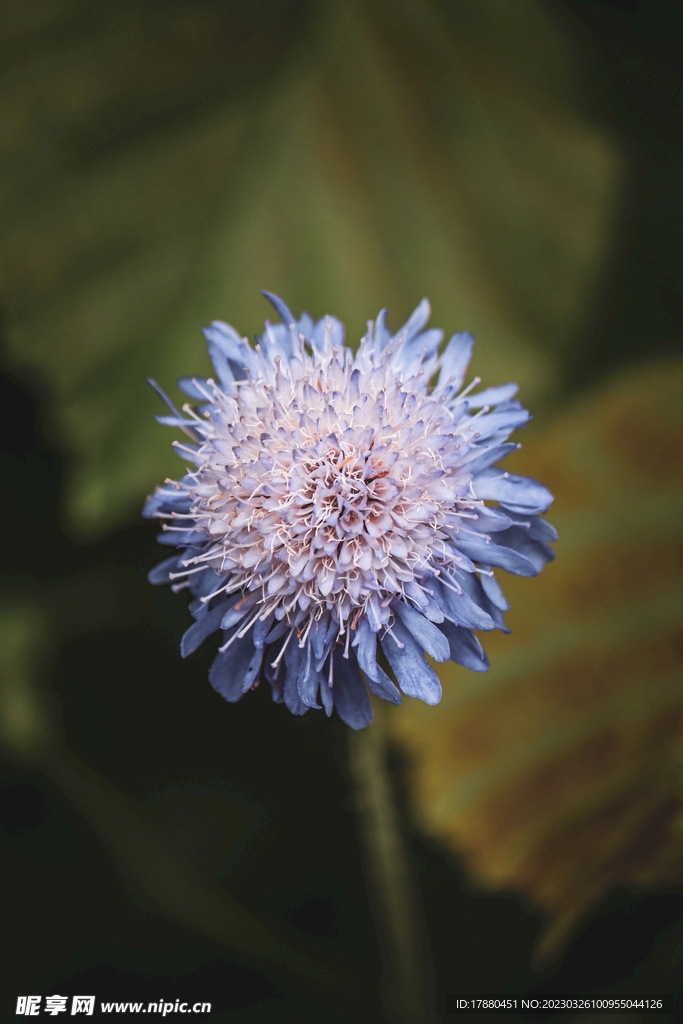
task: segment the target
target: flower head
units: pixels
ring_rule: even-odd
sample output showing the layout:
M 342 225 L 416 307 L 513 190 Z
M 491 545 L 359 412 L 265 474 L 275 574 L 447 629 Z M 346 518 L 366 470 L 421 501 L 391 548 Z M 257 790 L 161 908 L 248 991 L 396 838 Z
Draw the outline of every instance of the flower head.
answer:
M 178 453 L 192 466 L 179 481 L 168 481 L 149 498 L 142 514 L 164 520 L 160 542 L 181 549 L 150 572 L 150 581 L 191 590 L 194 623 L 183 636 L 181 651 L 186 656 L 214 631 L 222 630 L 222 641 L 208 677 L 216 690 L 231 703 L 259 684 L 262 669 L 276 699 L 296 715 L 322 706 L 329 716 L 333 708 L 352 729 L 367 725 L 372 715 L 367 689 L 398 705 L 402 692 L 435 705 L 442 695 L 438 675 L 424 660 L 424 651 L 437 661 L 451 659 L 478 672 L 489 663 L 473 630 L 504 629 L 503 611 L 508 608 L 492 568 L 532 577 L 554 556 L 547 542 L 557 538 L 554 529 L 541 517 L 553 498 L 536 480 L 506 473 L 495 464 L 517 445 L 506 439 L 530 417 L 514 398 L 514 383 L 472 393 L 478 379 L 461 391 L 474 340 L 469 333 L 455 333 L 440 355 L 441 330 L 424 329 L 431 310 L 426 299 L 393 337 L 385 325 L 385 310 L 369 325 L 355 355 L 344 344 L 343 324 L 329 315 L 315 323 L 305 312 L 297 321 L 280 298 L 265 292 L 283 323 L 268 324 L 254 348 L 225 323 L 215 321 L 205 332 L 217 379 L 184 378 L 178 385 L 197 405 L 185 405 L 181 414 L 161 392 L 172 413 L 156 419 L 186 431 L 192 443 L 175 442 Z M 378 643 L 387 661 L 378 663 Z

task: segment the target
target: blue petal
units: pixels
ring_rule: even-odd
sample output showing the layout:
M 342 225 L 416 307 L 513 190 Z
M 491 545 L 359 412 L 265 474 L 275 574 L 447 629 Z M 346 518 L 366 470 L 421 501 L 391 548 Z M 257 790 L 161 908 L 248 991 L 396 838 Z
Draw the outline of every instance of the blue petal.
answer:
M 317 708 L 321 708 L 317 701 L 317 696 L 320 679 L 320 672 L 316 670 L 313 661 L 313 655 L 312 646 L 309 642 L 304 649 L 306 657 L 303 663 L 303 671 L 300 672 L 297 678 L 297 687 L 299 696 L 304 704 L 308 707 Z
M 377 696 L 398 706 L 402 701 L 401 694 L 388 675 L 383 670 L 379 665 L 376 669 L 376 678 L 372 678 L 368 677 L 367 681 L 369 689 Z
M 407 628 L 397 619 L 392 627 L 396 641 L 387 631 L 381 639 L 381 645 L 402 691 L 409 696 L 416 697 L 431 705 L 438 703 L 441 698 L 441 685 L 437 674 L 424 660 L 422 650 Z M 403 644 L 401 649 L 396 640 Z
M 221 334 L 213 323 L 210 328 L 204 328 L 203 332 L 207 340 L 207 350 L 221 386 L 228 394 L 234 390 L 235 375 L 228 358 L 225 341 Z M 242 380 L 245 375 L 241 371 L 237 376 Z
M 449 647 L 441 631 L 414 608 L 402 601 L 398 601 L 392 605 L 392 609 L 397 614 L 424 651 L 440 663 L 449 658 Z
M 326 659 L 329 652 L 329 645 L 325 643 L 328 623 L 323 617 L 321 620 L 315 621 L 310 633 L 309 638 L 312 645 L 315 658 L 315 662 L 320 668 Z
M 409 374 L 418 371 L 422 365 L 433 357 L 443 337 L 443 332 L 439 329 L 431 329 L 417 335 L 411 340 L 402 346 L 395 363 L 396 367 Z
M 473 336 L 468 332 L 460 332 L 453 335 L 447 344 L 441 358 L 441 368 L 439 378 L 439 385 L 446 384 L 449 379 L 453 378 L 452 386 L 457 390 L 461 385 L 464 379 L 467 367 L 470 361 L 474 342 Z
M 245 694 L 254 684 L 258 685 L 259 677 L 262 665 L 263 657 L 263 649 L 254 648 L 253 653 L 249 661 L 246 672 L 243 679 L 242 689 Z M 249 635 L 245 639 L 253 639 Z
M 159 385 L 158 385 L 156 381 L 151 378 L 147 378 L 147 382 L 167 406 L 173 415 L 174 419 L 179 419 L 184 421 L 181 413 Z
M 470 629 L 490 630 L 494 628 L 494 622 L 490 614 L 479 605 L 466 593 L 458 594 L 438 581 L 434 580 L 429 584 L 439 596 L 439 604 L 449 618 L 457 624 Z M 471 574 L 467 574 L 462 580 L 473 579 Z
M 488 575 L 484 571 L 480 576 L 480 582 L 485 593 L 491 602 L 498 608 L 503 611 L 508 610 L 509 605 L 505 598 L 498 582 L 494 575 Z M 481 565 L 482 570 L 488 571 L 492 568 L 487 565 Z
M 478 455 L 470 460 L 466 460 L 461 464 L 474 476 L 475 476 L 491 466 L 517 448 L 516 442 L 508 442 L 506 443 L 492 445 L 484 450 Z M 473 454 L 477 452 L 476 446 L 473 450 Z
M 226 577 L 216 573 L 211 567 L 207 567 L 201 572 L 192 574 L 188 577 L 190 591 L 195 599 L 191 603 L 190 608 L 195 618 L 200 617 L 196 612 L 198 608 L 203 609 L 202 614 L 209 610 L 209 604 L 198 599 L 210 597 L 218 588 L 219 581 L 225 583 Z M 215 597 L 214 604 L 221 603 L 224 611 L 233 606 L 242 594 L 238 592 L 226 597 L 224 593 Z
M 173 488 L 159 487 L 146 501 L 142 511 L 143 518 L 154 518 L 157 511 L 187 513 L 191 507 L 192 499 L 187 490 Z
M 284 636 L 291 628 L 287 622 L 284 619 L 274 623 L 271 630 L 267 634 L 265 638 L 265 644 L 271 644 Z
M 476 671 L 486 671 L 489 666 L 489 661 L 477 637 L 469 630 L 455 625 L 449 622 L 444 622 L 441 627 L 449 643 L 451 660 L 469 669 Z
M 234 603 L 233 606 L 228 608 L 221 623 L 221 628 L 224 630 L 230 629 L 238 623 L 242 622 L 254 606 L 253 602 L 247 600 L 242 602 L 240 601 Z
M 195 377 L 186 377 L 178 380 L 177 384 L 180 390 L 189 397 L 199 401 L 207 401 L 207 395 L 211 396 L 211 388 L 208 384 L 205 378 Z
M 217 589 L 220 581 L 225 582 L 226 577 L 216 572 L 210 567 L 206 567 L 202 572 L 194 573 L 188 577 L 190 586 L 191 593 L 196 597 L 207 597 Z M 227 599 L 228 603 L 225 608 L 232 606 L 241 595 L 238 593 L 230 595 Z
M 309 344 L 311 341 L 314 327 L 314 323 L 310 315 L 306 312 L 303 311 L 298 322 L 297 327 L 299 333 L 304 335 Z
M 289 361 L 293 355 L 293 345 L 292 332 L 282 324 L 272 325 L 266 320 L 264 332 L 258 340 L 263 354 L 266 361 L 273 362 L 278 355 Z
M 264 663 L 264 675 L 271 687 L 273 703 L 283 703 L 284 699 L 283 692 L 284 666 L 280 663 L 273 669 L 270 651 Z
M 489 599 L 488 595 L 484 591 L 480 583 L 481 595 L 478 602 L 483 609 L 491 616 L 495 628 L 508 635 L 511 631 L 505 624 L 505 620 L 503 611 Z
M 444 617 L 443 612 L 435 600 L 427 593 L 414 581 L 406 581 L 404 587 L 406 595 L 431 622 L 438 623 L 442 622 Z
M 206 539 L 206 531 L 190 529 L 186 530 L 170 530 L 160 533 L 157 537 L 157 543 L 167 546 L 189 546 L 195 544 L 201 545 Z
M 509 403 L 515 407 L 508 410 L 495 409 L 497 410 L 480 416 L 473 425 L 478 443 L 502 435 L 501 440 L 508 437 L 513 430 L 525 425 L 531 418 L 530 413 L 516 403 Z
M 419 353 L 422 359 L 426 361 L 434 355 L 443 338 L 443 332 L 441 329 L 434 328 L 424 331 L 419 334 L 405 346 L 411 352 Z
M 334 700 L 332 690 L 329 686 L 326 677 L 321 674 L 320 679 L 320 698 L 327 717 L 330 717 L 334 706 Z
M 290 327 L 296 325 L 296 321 L 294 317 L 285 302 L 275 294 L 263 289 L 261 293 L 271 304 L 277 312 L 285 326 Z
M 194 422 L 181 416 L 169 415 L 155 415 L 155 419 L 159 424 L 174 427 L 178 427 L 186 432 L 190 432 L 194 440 L 199 440 L 199 436 L 194 428 Z
M 392 340 L 395 341 L 409 342 L 420 332 L 428 320 L 431 313 L 431 308 L 428 300 L 424 298 L 415 309 L 407 321 L 396 334 Z
M 497 473 L 476 478 L 471 485 L 477 498 L 496 500 L 504 507 L 522 513 L 527 511 L 531 514 L 542 512 L 546 510 L 553 500 L 552 494 L 541 484 L 532 478 L 510 474 Z
M 329 343 L 331 347 L 335 346 L 339 347 L 343 346 L 344 338 L 344 326 L 342 322 L 335 317 L 328 315 L 319 320 L 315 324 L 312 335 L 312 341 L 315 348 L 320 352 L 324 351 L 325 341 L 326 335 L 329 336 Z
M 183 556 L 176 555 L 164 560 L 148 572 L 147 580 L 152 584 L 166 584 L 170 582 L 169 573 L 180 571 L 182 567 L 180 561 Z
M 524 529 L 512 528 L 500 537 L 501 543 L 505 544 L 534 565 L 537 572 L 540 572 L 544 565 L 555 558 L 555 553 L 546 543 L 533 539 Z
M 209 680 L 214 689 L 228 702 L 236 702 L 251 686 L 258 676 L 262 660 L 263 652 L 254 648 L 251 635 L 247 634 L 244 638 L 238 639 L 224 652 L 218 654 L 211 667 L 209 674 Z
M 404 591 L 408 598 L 424 612 L 429 605 L 429 595 L 425 593 L 423 589 L 413 580 L 409 580 L 404 583 Z
M 509 517 L 513 523 L 519 524 L 520 527 L 525 530 L 532 539 L 547 542 L 555 542 L 558 538 L 558 534 L 554 527 L 546 520 L 537 515 L 525 515 L 518 513 L 510 512 Z
M 318 670 L 322 669 L 322 667 L 330 652 L 337 632 L 338 626 L 334 619 L 329 615 L 326 620 L 324 615 L 319 622 L 313 627 L 312 634 L 312 638 L 313 648 L 316 659 L 315 663 Z
M 510 547 L 495 543 L 482 535 L 460 532 L 457 537 L 455 542 L 459 548 L 472 559 L 478 562 L 499 567 L 513 574 L 528 577 L 536 576 L 539 570 L 534 563 L 522 554 Z M 496 534 L 499 539 L 506 535 Z
M 157 490 L 147 498 L 142 510 L 142 516 L 145 518 L 154 518 L 157 511 L 162 511 L 165 503 L 165 499 L 163 495 L 160 495 L 158 490 Z
M 274 622 L 274 618 L 272 615 L 265 619 L 258 619 L 253 628 L 253 640 L 255 647 L 262 649 L 265 647 L 266 638 Z
M 257 354 L 245 340 L 229 325 L 220 321 L 213 321 L 210 326 L 204 329 L 209 354 L 223 387 L 231 392 L 234 380 L 245 379 L 245 368 L 249 370 L 255 377 L 258 373 Z
M 468 404 L 470 408 L 476 409 L 484 407 L 485 405 L 494 406 L 511 399 L 516 393 L 518 389 L 518 385 L 514 383 L 507 384 L 488 388 L 475 394 L 468 395 Z
M 386 346 L 391 338 L 390 332 L 386 325 L 386 307 L 379 312 L 375 322 L 373 338 L 375 351 L 376 350 L 381 352 Z
M 363 617 L 360 621 L 357 628 L 357 637 L 354 641 L 357 651 L 357 659 L 360 667 L 367 679 L 369 688 L 378 696 L 397 705 L 401 704 L 401 697 L 399 691 L 380 666 L 376 662 L 376 634 L 371 631 L 367 618 Z
M 204 459 L 200 452 L 200 446 L 197 444 L 189 444 L 174 440 L 171 444 L 179 458 L 192 463 L 197 467 L 203 464 Z
M 355 730 L 362 728 L 372 720 L 372 708 L 366 688 L 360 676 L 355 658 L 350 657 L 346 660 L 341 649 L 338 645 L 333 652 L 334 663 L 333 670 L 333 695 L 335 708 L 340 718 L 349 726 Z
M 366 617 L 364 615 L 360 620 L 357 626 L 356 633 L 352 646 L 357 649 L 357 657 L 360 667 L 367 677 L 374 679 L 377 667 L 376 660 L 376 635 L 371 629 Z
M 486 447 L 501 444 L 508 441 L 513 428 L 509 426 L 502 429 L 498 429 L 489 435 L 487 431 L 487 436 L 485 440 Z M 487 476 L 486 471 L 482 475 Z M 525 424 L 520 424 L 518 425 L 522 426 Z
M 284 702 L 290 712 L 296 715 L 303 715 L 308 709 L 299 696 L 297 684 L 298 677 L 303 667 L 305 655 L 305 651 L 299 647 L 295 637 L 289 643 L 284 656 L 286 668 L 286 677 L 284 687 Z
M 189 627 L 184 634 L 181 641 L 181 656 L 185 658 L 195 651 L 207 637 L 218 629 L 226 610 L 226 604 L 221 604 L 211 609 Z
M 480 506 L 477 510 L 475 519 L 471 519 L 467 521 L 467 529 L 482 533 L 497 533 L 508 529 L 512 524 L 512 520 L 507 512 L 504 512 L 500 509 L 489 506 Z

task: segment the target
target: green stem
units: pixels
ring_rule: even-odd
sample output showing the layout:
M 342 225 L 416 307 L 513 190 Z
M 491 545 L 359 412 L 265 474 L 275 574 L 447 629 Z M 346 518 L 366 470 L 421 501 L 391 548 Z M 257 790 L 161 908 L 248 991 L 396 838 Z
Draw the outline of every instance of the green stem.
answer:
M 355 807 L 361 840 L 365 874 L 378 935 L 382 965 L 381 997 L 391 1024 L 424 1024 L 431 1015 L 428 1011 L 424 948 L 420 923 L 420 899 L 396 804 L 395 793 L 388 767 L 387 709 L 377 701 L 373 722 L 366 728 L 349 734 L 349 764 L 354 784 Z

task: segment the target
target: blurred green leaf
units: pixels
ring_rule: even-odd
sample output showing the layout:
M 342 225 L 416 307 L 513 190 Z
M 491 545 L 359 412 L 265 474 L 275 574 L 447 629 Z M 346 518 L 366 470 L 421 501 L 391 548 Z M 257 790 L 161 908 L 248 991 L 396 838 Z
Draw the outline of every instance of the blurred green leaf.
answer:
M 374 1007 L 368 978 L 361 963 L 351 958 L 321 950 L 286 928 L 264 922 L 234 899 L 220 884 L 203 876 L 171 848 L 165 838 L 148 820 L 143 808 L 73 757 L 57 753 L 46 766 L 47 773 L 88 821 L 104 844 L 112 860 L 134 893 L 154 911 L 229 948 L 232 955 L 280 981 L 314 1001 L 342 1012 L 355 1022 L 373 1020 Z
M 160 815 L 137 803 L 64 749 L 58 725 L 38 676 L 51 636 L 59 633 L 50 627 L 48 604 L 27 598 L 0 607 L 0 741 L 12 762 L 38 767 L 53 781 L 94 830 L 128 887 L 145 905 L 157 913 L 228 948 L 230 956 L 254 967 L 315 1002 L 344 1013 L 351 1020 L 371 1020 L 375 1011 L 369 979 L 361 962 L 341 954 L 323 951 L 294 931 L 273 922 L 263 921 L 235 899 L 220 883 L 192 865 L 192 858 L 179 853 L 162 826 L 156 828 L 152 820 Z M 245 815 L 237 802 L 224 808 L 223 824 L 228 826 L 233 841 L 239 840 L 245 828 Z M 71 586 L 77 593 L 85 581 L 76 579 Z M 62 607 L 53 609 L 56 624 L 61 618 Z M 60 604 L 69 591 L 64 586 Z M 72 628 L 85 625 L 71 620 Z
M 169 389 L 177 376 L 208 370 L 200 326 L 214 317 L 230 320 L 245 334 L 257 331 L 263 318 L 262 287 L 281 292 L 297 311 L 334 312 L 346 321 L 352 341 L 383 304 L 396 327 L 425 293 L 433 302 L 435 321 L 449 330 L 469 328 L 479 336 L 474 369 L 489 382 L 519 380 L 528 401 L 556 386 L 559 363 L 579 335 L 604 264 L 620 195 L 621 163 L 615 145 L 579 114 L 571 45 L 556 28 L 546 6 L 532 0 L 472 0 L 450 7 L 425 0 L 320 3 L 297 23 L 284 3 L 258 4 L 246 35 L 234 29 L 237 6 L 205 2 L 162 5 L 56 3 L 33 6 L 30 18 L 22 0 L 11 0 L 5 16 L 5 56 L 10 66 L 0 93 L 4 125 L 1 192 L 0 297 L 7 310 L 9 351 L 15 364 L 40 376 L 52 395 L 61 444 L 75 458 L 67 496 L 71 520 L 79 529 L 100 532 L 132 514 L 155 483 L 178 470 L 167 433 L 152 420 L 159 403 L 143 382 L 151 374 Z
M 538 949 L 539 962 L 556 954 L 583 915 L 613 887 L 644 889 L 679 883 L 683 877 L 683 685 L 683 360 L 668 360 L 629 371 L 582 400 L 511 457 L 511 468 L 540 477 L 557 497 L 548 516 L 558 529 L 557 560 L 533 581 L 507 576 L 503 585 L 511 607 L 506 619 L 513 633 L 481 636 L 491 660 L 491 670 L 481 676 L 456 666 L 441 668 L 445 697 L 435 709 L 410 700 L 392 714 L 393 735 L 411 758 L 414 808 L 422 827 L 446 842 L 484 886 L 521 893 L 551 915 L 551 922 Z
M 41 757 L 49 736 L 49 723 L 47 713 L 35 684 L 35 676 L 45 643 L 47 632 L 45 618 L 40 608 L 27 600 L 0 605 L 0 740 L 12 760 L 31 761 Z

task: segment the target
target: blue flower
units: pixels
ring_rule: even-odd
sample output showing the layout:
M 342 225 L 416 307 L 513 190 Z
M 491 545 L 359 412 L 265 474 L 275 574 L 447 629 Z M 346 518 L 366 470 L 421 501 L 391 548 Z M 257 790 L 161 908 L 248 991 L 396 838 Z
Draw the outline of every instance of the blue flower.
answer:
M 440 680 L 423 653 L 440 662 L 450 659 L 478 672 L 489 663 L 474 630 L 503 629 L 506 604 L 493 569 L 534 577 L 551 557 L 555 530 L 541 517 L 553 497 L 538 481 L 502 471 L 496 463 L 516 447 L 507 437 L 529 420 L 512 383 L 472 393 L 478 379 L 461 391 L 474 340 L 469 333 L 455 333 L 439 355 L 443 331 L 425 328 L 431 309 L 424 299 L 398 333 L 391 335 L 382 310 L 354 353 L 344 345 L 344 325 L 329 315 L 315 323 L 306 312 L 296 321 L 280 298 L 265 292 L 283 322 L 266 326 L 255 348 L 225 323 L 215 321 L 204 331 L 217 379 L 185 378 L 178 385 L 192 401 L 180 413 L 158 387 L 171 412 L 156 419 L 184 431 L 191 443 L 174 443 L 189 467 L 179 481 L 168 481 L 147 500 L 143 515 L 164 520 L 160 542 L 180 549 L 150 572 L 150 581 L 191 591 L 194 622 L 182 639 L 181 654 L 188 657 L 211 633 L 222 630 L 222 641 L 209 674 L 211 684 L 229 702 L 237 701 L 265 675 L 275 699 L 297 716 L 320 706 L 357 730 L 373 717 L 367 690 L 398 705 L 402 693 L 435 705 L 441 698 Z

